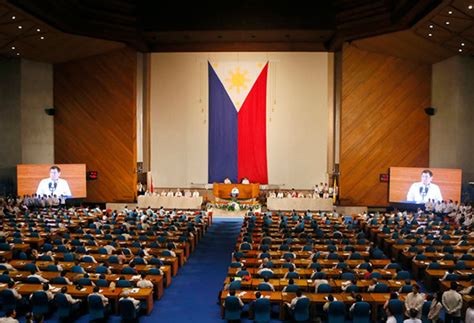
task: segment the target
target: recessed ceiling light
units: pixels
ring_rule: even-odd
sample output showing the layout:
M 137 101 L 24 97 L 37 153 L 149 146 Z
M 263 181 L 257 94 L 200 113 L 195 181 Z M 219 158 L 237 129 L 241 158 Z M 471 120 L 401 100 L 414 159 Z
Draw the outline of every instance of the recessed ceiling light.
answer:
M 427 35 L 430 37 L 432 37 L 432 34 L 430 33 Z
M 432 29 L 435 27 L 433 25 L 429 25 L 429 28 Z
M 38 28 L 35 30 L 38 32 L 42 31 Z
M 461 43 L 461 46 L 465 46 L 465 43 Z
M 43 36 L 41 36 L 40 39 L 43 40 L 46 38 Z
M 457 51 L 462 52 L 463 50 L 461 48 Z
M 11 19 L 14 20 L 16 19 L 16 16 L 12 16 Z
M 445 22 L 447 26 L 448 25 L 451 23 L 448 21 Z
M 21 54 L 17 52 L 16 55 L 19 56 Z
M 469 5 L 468 8 L 470 10 L 474 9 L 473 8 L 473 5 Z
M 20 25 L 19 24 L 18 29 L 22 29 L 22 26 Z
M 13 46 L 11 48 L 12 50 L 16 50 L 14 49 L 17 47 Z
M 448 11 L 448 13 L 450 16 L 453 12 L 452 11 Z

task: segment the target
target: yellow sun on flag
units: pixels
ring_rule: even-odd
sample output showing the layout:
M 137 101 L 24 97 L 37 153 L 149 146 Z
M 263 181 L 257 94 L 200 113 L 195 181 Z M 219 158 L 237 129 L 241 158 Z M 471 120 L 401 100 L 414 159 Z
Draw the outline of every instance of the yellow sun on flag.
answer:
M 249 81 L 248 77 L 247 79 L 248 71 L 240 71 L 240 67 L 235 67 L 237 68 L 233 71 L 229 71 L 229 78 L 226 79 L 226 83 L 227 81 L 229 85 L 229 90 L 235 89 L 239 94 L 241 90 L 242 89 L 247 89 L 247 85 L 245 84 Z

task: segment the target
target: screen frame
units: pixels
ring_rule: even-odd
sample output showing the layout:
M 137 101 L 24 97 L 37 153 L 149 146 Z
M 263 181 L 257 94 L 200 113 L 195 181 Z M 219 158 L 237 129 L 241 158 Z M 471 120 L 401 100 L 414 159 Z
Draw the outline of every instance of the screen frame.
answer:
M 86 169 L 86 164 L 18 164 L 16 168 L 17 176 L 17 196 L 31 195 L 35 194 L 40 180 L 46 178 L 47 178 L 47 171 L 53 166 L 58 166 L 61 170 L 62 174 L 60 178 L 67 179 L 70 188 L 73 195 L 68 198 L 87 198 Z M 64 169 L 72 166 L 72 167 L 76 168 L 74 174 L 65 177 L 63 174 Z M 31 175 L 31 169 L 37 168 L 40 175 Z M 32 185 L 29 183 L 24 183 L 33 180 L 36 184 L 33 189 L 31 189 Z M 75 192 L 84 193 L 82 194 L 75 194 Z

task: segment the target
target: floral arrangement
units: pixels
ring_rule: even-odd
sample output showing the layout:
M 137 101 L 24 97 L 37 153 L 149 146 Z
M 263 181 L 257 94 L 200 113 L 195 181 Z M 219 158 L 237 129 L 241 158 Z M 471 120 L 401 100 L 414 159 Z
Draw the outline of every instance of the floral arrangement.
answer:
M 212 208 L 224 210 L 229 211 L 234 211 L 247 210 L 252 211 L 257 210 L 261 208 L 260 204 L 242 204 L 236 201 L 231 201 L 227 203 L 216 203 L 214 204 L 208 203 L 207 207 L 208 209 Z

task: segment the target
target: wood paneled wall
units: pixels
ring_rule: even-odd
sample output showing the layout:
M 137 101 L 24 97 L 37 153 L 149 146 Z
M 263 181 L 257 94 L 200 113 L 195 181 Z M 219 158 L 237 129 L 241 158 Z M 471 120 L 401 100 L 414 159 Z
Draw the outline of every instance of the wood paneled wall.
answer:
M 423 110 L 430 105 L 431 66 L 413 62 L 391 56 L 364 51 L 351 46 L 343 48 L 340 160 L 340 193 L 341 203 L 348 205 L 384 206 L 388 204 L 388 183 L 379 183 L 379 174 L 387 173 L 390 166 L 402 166 L 425 167 L 429 165 L 429 118 Z
M 55 163 L 85 163 L 88 170 L 98 170 L 98 180 L 87 182 L 87 201 L 93 202 L 134 201 L 136 193 L 136 74 L 137 59 L 136 51 L 127 48 L 54 66 L 54 105 L 56 110 L 54 128 Z

